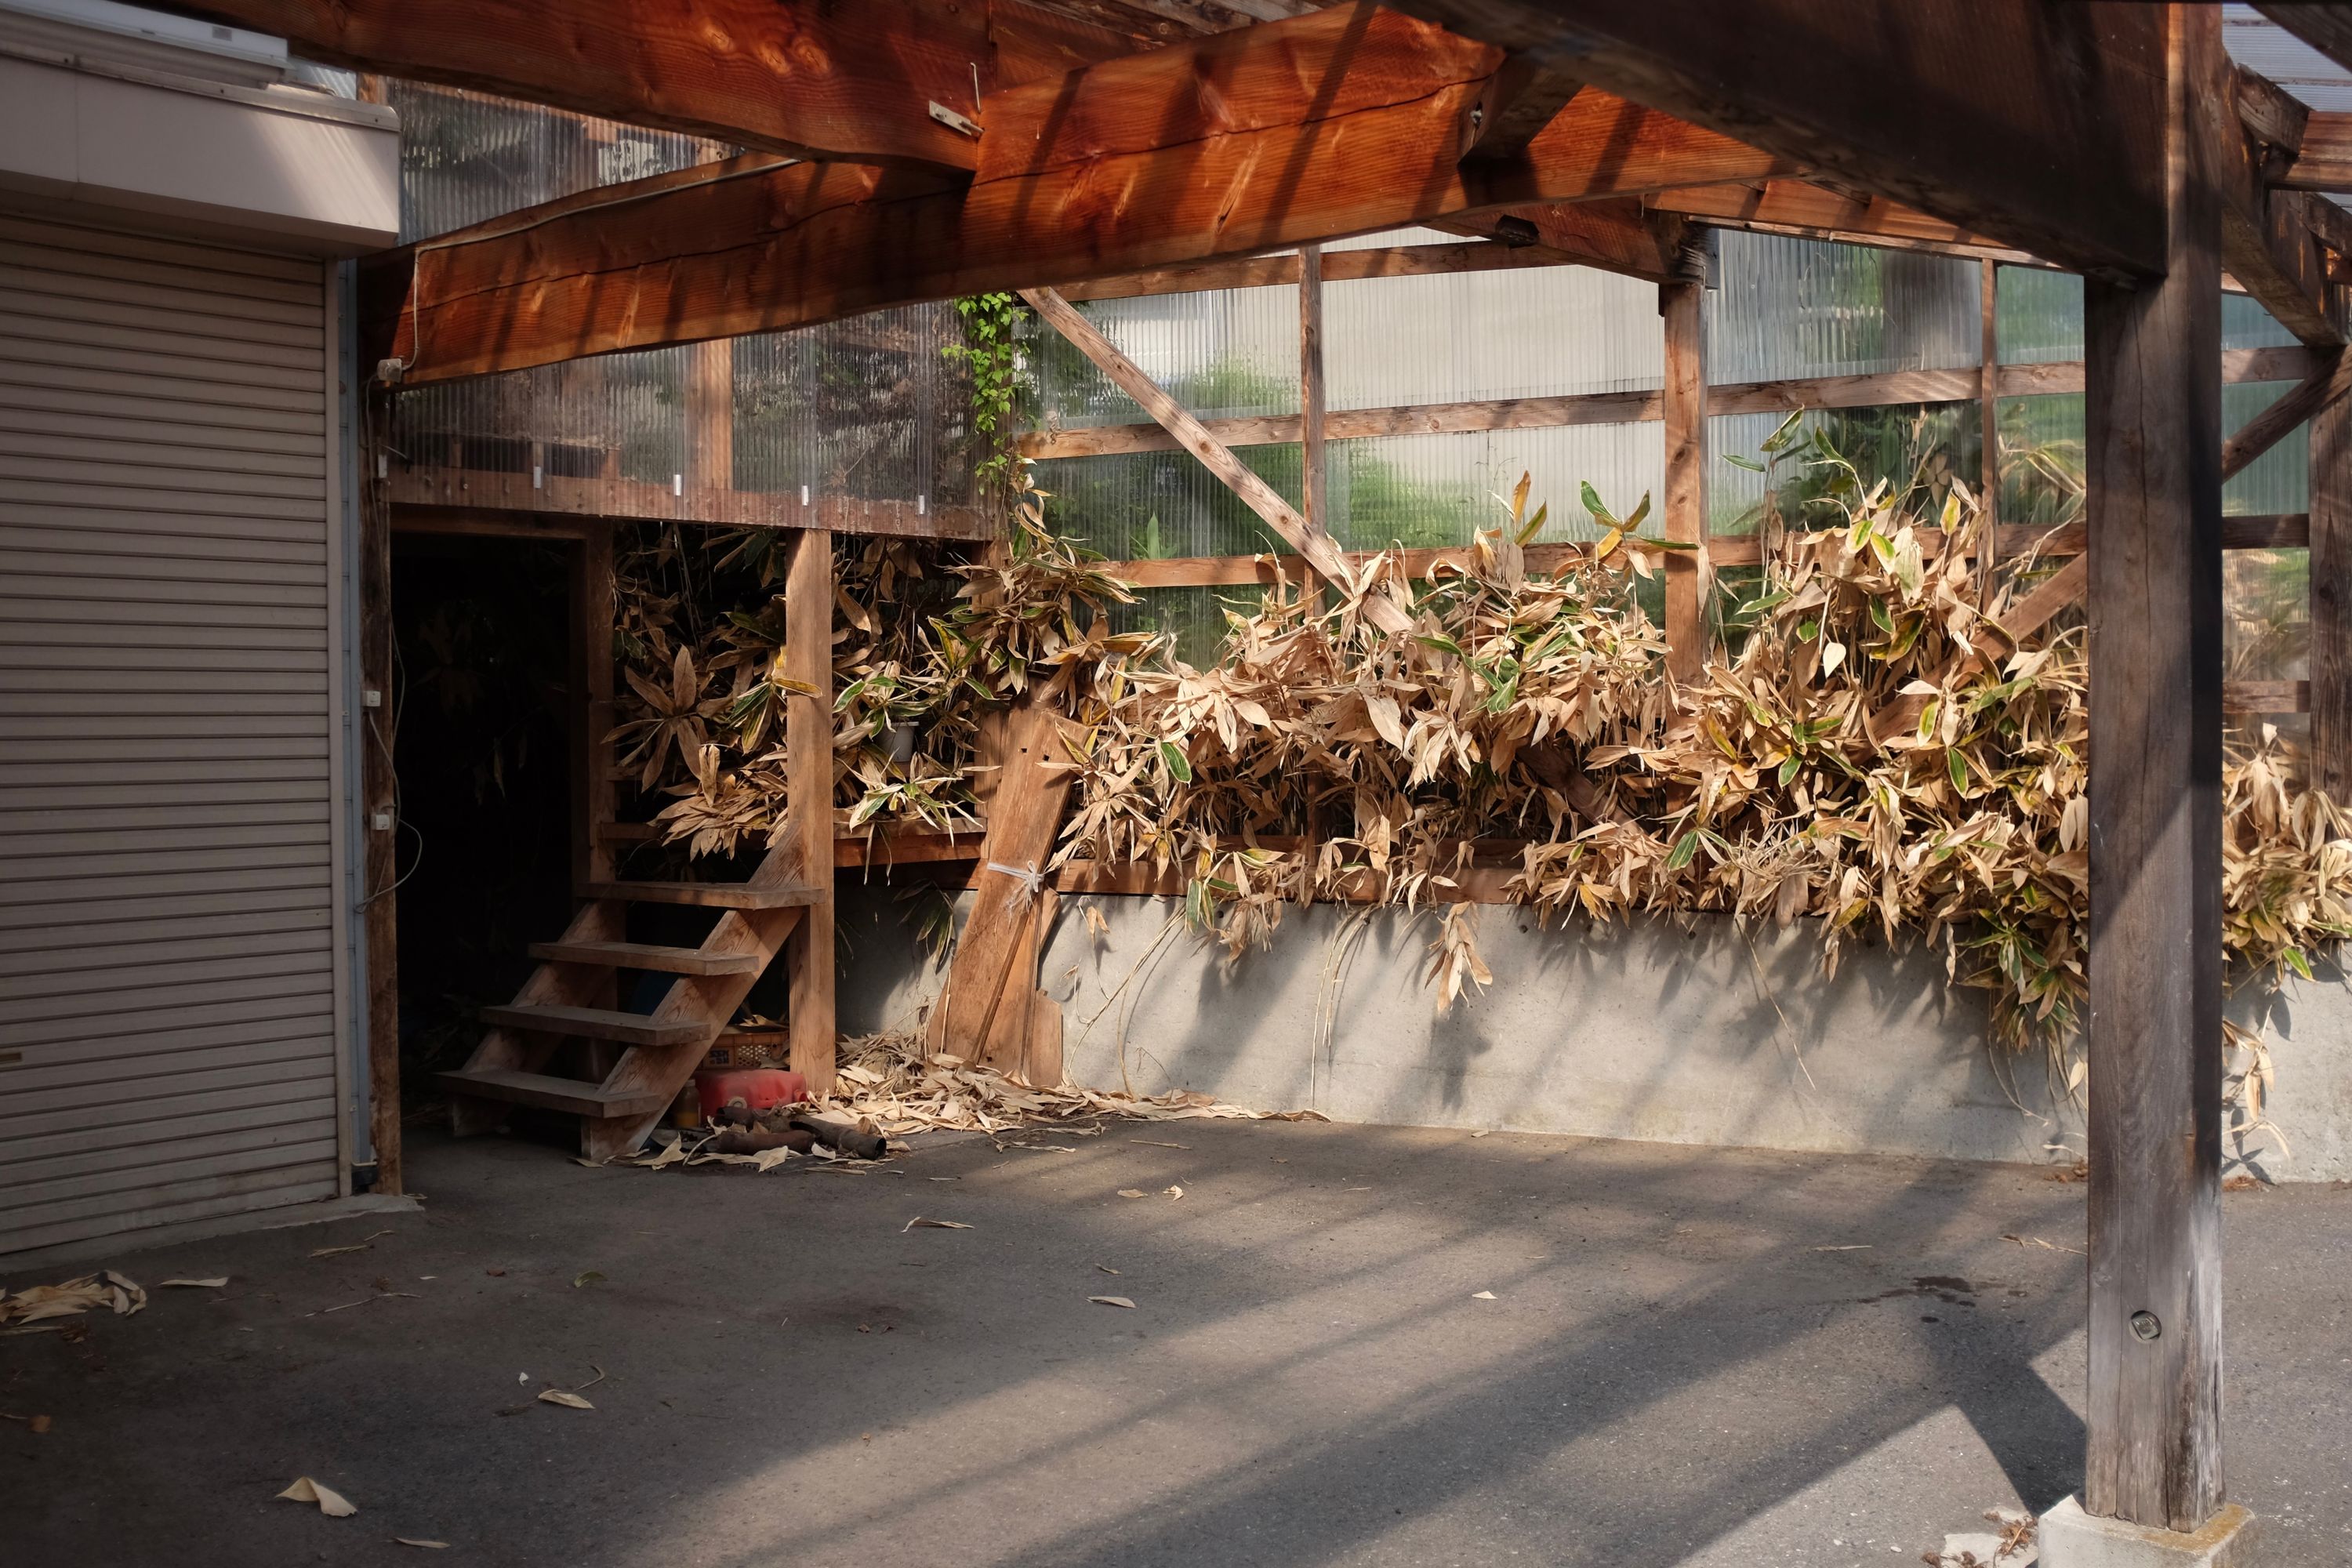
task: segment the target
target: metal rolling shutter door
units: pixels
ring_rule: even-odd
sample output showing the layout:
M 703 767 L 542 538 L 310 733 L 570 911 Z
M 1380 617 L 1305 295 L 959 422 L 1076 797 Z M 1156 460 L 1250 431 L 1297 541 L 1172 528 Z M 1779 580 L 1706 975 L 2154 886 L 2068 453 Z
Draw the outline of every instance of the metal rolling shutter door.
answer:
M 337 1190 L 324 305 L 320 263 L 0 216 L 0 1253 L 331 1194 Z

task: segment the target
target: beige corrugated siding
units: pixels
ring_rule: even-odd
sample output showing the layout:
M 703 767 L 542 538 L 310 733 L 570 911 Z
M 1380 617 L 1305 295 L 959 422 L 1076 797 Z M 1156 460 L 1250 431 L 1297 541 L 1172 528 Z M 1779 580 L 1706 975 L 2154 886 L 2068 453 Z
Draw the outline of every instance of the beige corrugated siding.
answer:
M 327 448 L 326 327 L 319 264 L 0 216 L 0 1253 L 335 1194 L 337 1186 Z

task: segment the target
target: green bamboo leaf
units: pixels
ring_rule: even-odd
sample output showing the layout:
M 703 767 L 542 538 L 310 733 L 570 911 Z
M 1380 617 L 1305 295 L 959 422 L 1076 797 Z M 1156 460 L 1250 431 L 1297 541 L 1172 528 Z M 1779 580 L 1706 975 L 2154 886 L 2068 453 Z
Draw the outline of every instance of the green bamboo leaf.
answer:
M 1193 780 L 1192 769 L 1183 752 L 1171 742 L 1161 740 L 1159 744 L 1161 759 L 1171 773 L 1179 783 L 1189 784 Z
M 1646 490 L 1633 512 L 1624 521 L 1622 525 L 1628 531 L 1635 531 L 1652 511 L 1652 495 Z
M 1690 863 L 1700 843 L 1700 833 L 1694 829 L 1685 834 L 1677 842 L 1664 865 L 1667 871 L 1679 870 Z
M 2305 954 L 2300 948 L 2291 947 L 2283 950 L 2282 958 L 2299 976 L 2307 981 L 2314 978 L 2313 972 Z
M 1619 520 L 1612 515 L 1601 500 L 1596 489 L 1589 481 L 1581 482 L 1581 500 L 1584 507 L 1601 526 L 1613 528 L 1621 526 Z
M 1947 752 L 1948 772 L 1954 787 L 1964 794 L 1969 787 L 1969 773 L 1964 755 L 1958 749 Z
M 1766 464 L 1735 454 L 1727 453 L 1722 455 L 1726 460 L 1741 468 L 1759 473 L 1766 471 Z
M 1790 784 L 1801 768 L 1802 758 L 1792 753 L 1781 763 L 1778 772 L 1778 784 L 1784 788 Z

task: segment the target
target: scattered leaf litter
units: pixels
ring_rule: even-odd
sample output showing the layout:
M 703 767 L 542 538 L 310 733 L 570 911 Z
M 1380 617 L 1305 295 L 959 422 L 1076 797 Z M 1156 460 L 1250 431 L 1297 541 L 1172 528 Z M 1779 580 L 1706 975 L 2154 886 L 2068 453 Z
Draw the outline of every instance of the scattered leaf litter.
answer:
M 394 1537 L 395 1543 L 415 1548 L 439 1550 L 447 1550 L 450 1544 L 442 1541 L 415 1538 Z
M 1125 1199 L 1140 1199 L 1149 1195 L 1140 1189 L 1118 1189 L 1117 1195 Z
M 1088 1297 L 1088 1302 L 1133 1310 L 1137 1305 L 1133 1300 L 1120 1296 L 1098 1295 Z
M 341 1494 L 308 1477 L 299 1477 L 286 1489 L 276 1495 L 278 1499 L 315 1505 L 322 1514 L 336 1518 L 351 1517 L 358 1511 L 357 1508 Z
M 224 1288 L 231 1282 L 228 1276 L 203 1279 L 173 1279 L 161 1281 L 158 1289 L 171 1288 L 217 1289 Z
M 34 1286 L 12 1294 L 0 1294 L 0 1324 L 40 1322 L 47 1320 L 85 1313 L 95 1309 L 110 1309 L 118 1315 L 128 1316 L 143 1309 L 148 1302 L 145 1290 L 128 1278 L 111 1269 L 50 1286 Z
M 1104 1115 L 1147 1121 L 1232 1120 L 1327 1121 L 1315 1111 L 1262 1112 L 1185 1090 L 1148 1097 L 1063 1085 L 1043 1089 L 1021 1083 L 992 1068 L 948 1053 L 927 1053 L 919 1036 L 910 1032 L 888 1032 L 841 1041 L 835 1094 L 814 1102 L 815 1108 L 848 1116 L 863 1130 L 895 1138 L 944 1128 L 999 1132 L 1029 1124 Z
M 354 1253 L 371 1249 L 373 1241 L 380 1237 L 395 1234 L 392 1229 L 384 1229 L 372 1234 L 358 1243 L 321 1247 L 313 1250 L 310 1255 L 310 1258 L 317 1259 Z
M 916 1228 L 940 1228 L 954 1230 L 970 1230 L 975 1228 L 972 1225 L 950 1220 L 926 1217 L 918 1215 L 902 1227 L 902 1234 Z
M 1483 1290 L 1473 1293 L 1472 1300 L 1498 1300 L 1496 1294 L 1490 1290 Z

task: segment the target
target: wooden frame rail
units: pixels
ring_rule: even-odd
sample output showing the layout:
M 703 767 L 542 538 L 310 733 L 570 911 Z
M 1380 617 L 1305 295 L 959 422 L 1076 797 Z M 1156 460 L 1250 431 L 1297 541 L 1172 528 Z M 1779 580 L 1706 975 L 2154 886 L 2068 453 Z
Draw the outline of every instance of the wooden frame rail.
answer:
M 1643 390 L 1328 411 L 1324 437 L 1328 440 L 1647 422 L 1664 418 L 1663 393 Z M 1983 371 L 1976 365 L 1955 368 L 1717 384 L 1706 388 L 1709 416 L 1914 404 L 1973 402 L 1982 398 Z M 1041 459 L 1180 449 L 1180 444 L 1158 424 L 1124 424 L 1029 432 L 1016 444 L 1021 456 Z M 2226 384 L 2305 381 L 2319 364 L 2319 356 L 2308 348 L 2290 346 L 2226 352 L 2222 377 Z M 2084 392 L 2083 361 L 2007 363 L 1998 369 L 1994 396 L 2008 397 Z M 1227 447 L 1288 444 L 1301 440 L 1301 421 L 1296 415 L 1202 420 L 1202 427 Z

